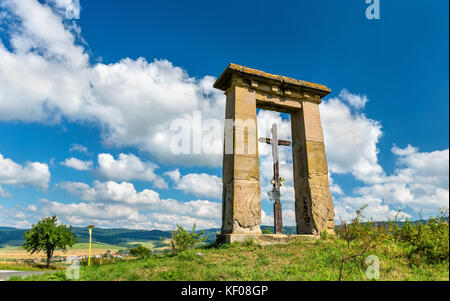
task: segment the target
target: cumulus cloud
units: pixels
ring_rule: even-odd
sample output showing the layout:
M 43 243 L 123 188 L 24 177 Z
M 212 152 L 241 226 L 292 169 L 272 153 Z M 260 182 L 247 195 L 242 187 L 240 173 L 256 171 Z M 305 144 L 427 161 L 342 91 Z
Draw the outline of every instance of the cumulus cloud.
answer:
M 366 104 L 369 100 L 366 95 L 361 95 L 350 93 L 347 89 L 343 89 L 339 94 L 339 98 L 348 103 L 348 104 L 356 109 L 360 109 L 364 108 Z
M 353 111 L 344 101 L 339 98 L 331 98 L 323 103 L 320 107 L 321 116 L 324 130 L 324 136 L 329 169 L 331 173 L 342 174 L 350 173 L 359 180 L 370 183 L 376 182 L 385 175 L 383 169 L 378 162 L 378 152 L 377 145 L 382 135 L 381 125 L 378 121 L 368 118 L 362 113 Z M 349 98 L 350 92 L 346 91 L 345 94 Z
M 90 161 L 85 161 L 72 157 L 73 158 L 69 158 L 62 162 L 60 164 L 65 166 L 71 168 L 82 171 L 89 170 L 90 170 L 93 164 L 93 162 L 89 160 Z
M 179 182 L 180 178 L 181 178 L 181 174 L 179 170 L 180 169 L 176 169 L 172 171 L 168 171 L 163 174 L 167 176 L 171 179 L 171 180 L 175 182 Z
M 181 175 L 178 169 L 172 171 L 166 172 L 165 175 L 169 176 L 175 184 L 174 188 L 180 190 L 188 194 L 192 194 L 199 197 L 212 197 L 210 198 L 220 199 L 222 195 L 222 182 L 220 177 L 214 175 L 210 175 L 205 173 L 198 174 L 196 173 L 192 173 L 182 176 Z
M 74 195 L 79 196 L 81 200 L 97 204 L 125 206 L 137 210 L 146 216 L 150 214 L 154 218 L 158 215 L 165 215 L 179 218 L 179 221 L 197 219 L 208 223 L 217 225 L 221 217 L 221 202 L 213 202 L 206 200 L 195 200 L 187 202 L 182 202 L 172 199 L 161 199 L 157 192 L 149 189 L 145 189 L 138 193 L 133 184 L 126 182 L 119 183 L 112 181 L 103 182 L 95 181 L 92 186 L 79 182 L 63 182 L 59 184 L 59 187 Z M 170 224 L 169 220 L 165 223 Z M 65 208 L 68 206 L 61 206 Z M 172 226 L 176 223 L 175 221 Z
M 119 154 L 117 161 L 111 154 L 103 153 L 98 155 L 98 163 L 99 165 L 98 172 L 102 177 L 116 181 L 123 180 L 138 180 L 152 182 L 155 187 L 160 188 L 168 188 L 167 183 L 153 171 L 159 167 L 157 165 L 151 162 L 142 162 L 139 158 L 132 154 Z
M 448 207 L 449 201 L 449 150 L 436 151 L 432 152 L 421 152 L 416 148 L 409 145 L 403 149 L 396 146 L 392 147 L 392 152 L 397 156 L 396 161 L 398 167 L 393 174 L 385 177 L 378 183 L 357 188 L 355 192 L 366 198 L 370 196 L 381 199 L 384 203 L 403 210 L 408 208 L 414 212 L 432 215 L 436 213 L 439 208 Z
M 173 155 L 170 150 L 170 141 L 177 133 L 169 129 L 172 121 L 181 118 L 192 121 L 192 112 L 199 111 L 205 116 L 221 120 L 224 115 L 224 94 L 213 88 L 214 78 L 209 76 L 198 78 L 191 77 L 182 69 L 165 60 L 156 60 L 148 63 L 144 58 L 132 59 L 126 58 L 111 64 L 91 64 L 85 47 L 81 43 L 80 29 L 72 22 L 63 22 L 64 12 L 34 0 L 5 0 L 0 4 L 7 14 L 2 25 L 9 38 L 8 43 L 0 42 L 0 121 L 18 120 L 28 122 L 59 122 L 63 116 L 69 121 L 89 121 L 96 122 L 102 130 L 103 141 L 106 145 L 122 147 L 133 146 L 150 153 L 160 162 L 171 164 L 190 164 L 219 166 L 221 161 L 215 155 Z
M 39 189 L 44 190 L 48 188 L 50 177 L 49 167 L 46 163 L 34 162 L 28 162 L 24 164 L 19 164 L 7 158 L 0 154 L 0 184 L 8 184 L 22 186 L 33 186 Z
M 71 216 L 74 217 L 81 217 L 95 219 L 128 219 L 134 221 L 139 221 L 144 219 L 139 213 L 139 211 L 128 206 L 114 204 L 90 203 L 74 203 L 66 204 L 58 202 L 52 202 L 45 199 L 40 199 L 40 205 L 44 204 L 47 206 L 41 206 L 41 212 L 45 215 L 57 215 L 61 217 Z
M 339 223 L 342 221 L 348 221 L 356 216 L 356 210 L 361 208 L 366 205 L 368 206 L 363 212 L 363 220 L 385 221 L 389 219 L 396 217 L 400 219 L 411 218 L 411 215 L 404 212 L 393 210 L 380 199 L 368 196 L 366 197 L 344 197 L 339 199 L 339 201 L 335 203 L 336 222 Z
M 119 183 L 112 181 L 102 182 L 96 180 L 91 188 L 88 184 L 80 182 L 63 182 L 58 185 L 62 188 L 71 193 L 79 196 L 83 200 L 89 201 L 114 202 L 132 204 L 152 205 L 160 202 L 159 195 L 157 192 L 147 189 L 139 193 L 137 193 L 132 183 L 125 182 Z

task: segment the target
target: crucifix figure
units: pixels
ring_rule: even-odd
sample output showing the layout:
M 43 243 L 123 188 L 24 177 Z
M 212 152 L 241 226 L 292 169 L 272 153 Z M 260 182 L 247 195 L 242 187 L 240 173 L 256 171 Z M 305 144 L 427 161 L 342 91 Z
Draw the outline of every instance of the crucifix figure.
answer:
M 260 138 L 259 141 L 264 143 L 271 144 L 272 148 L 273 161 L 274 177 L 273 184 L 274 188 L 273 192 L 274 202 L 274 228 L 275 234 L 283 233 L 282 216 L 282 211 L 280 197 L 280 181 L 279 170 L 278 149 L 278 145 L 288 146 L 292 145 L 290 141 L 283 140 L 279 140 L 277 130 L 277 124 L 272 124 L 272 138 Z

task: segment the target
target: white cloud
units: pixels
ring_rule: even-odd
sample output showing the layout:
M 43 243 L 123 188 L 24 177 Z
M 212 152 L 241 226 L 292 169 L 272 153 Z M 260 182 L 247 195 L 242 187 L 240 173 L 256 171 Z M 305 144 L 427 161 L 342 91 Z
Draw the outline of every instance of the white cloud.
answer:
M 211 220 L 211 222 L 217 223 L 221 216 L 221 203 L 204 200 L 195 200 L 187 202 L 182 202 L 172 199 L 161 199 L 158 193 L 152 190 L 146 189 L 140 192 L 136 191 L 133 184 L 126 182 L 118 183 L 111 181 L 105 182 L 95 181 L 92 187 L 87 184 L 78 182 L 63 182 L 58 185 L 62 188 L 66 190 L 70 193 L 79 196 L 82 200 L 102 204 L 118 204 L 126 206 L 146 212 L 147 211 L 155 216 L 155 214 L 161 214 L 175 216 L 180 216 L 180 221 L 187 217 L 191 219 Z
M 380 122 L 367 118 L 363 113 L 355 112 L 339 98 L 331 98 L 323 103 L 320 107 L 321 116 L 323 124 L 326 149 L 328 164 L 330 172 L 340 174 L 351 173 L 359 180 L 369 183 L 377 182 L 384 174 L 383 168 L 378 163 L 378 152 L 377 145 L 382 135 Z M 349 98 L 350 92 L 346 91 L 345 94 Z
M 32 225 L 29 221 L 30 216 L 24 213 L 16 208 L 6 208 L 0 205 L 0 226 L 14 227 L 17 228 L 24 229 L 28 228 Z
M 330 190 L 332 195 L 343 195 L 344 193 L 342 189 L 338 184 L 334 183 L 334 181 L 331 175 L 331 173 L 329 173 L 329 180 Z
M 261 216 L 261 225 L 266 225 L 268 226 L 273 225 L 274 221 L 273 219 L 273 215 L 267 215 L 265 211 L 263 210 L 262 209 Z
M 403 149 L 393 146 L 392 151 L 397 157 L 397 163 L 398 167 L 393 174 L 385 177 L 378 183 L 358 188 L 355 192 L 365 197 L 372 197 L 382 199 L 384 203 L 400 209 L 410 209 L 417 213 L 421 212 L 430 215 L 436 214 L 439 208 L 448 207 L 449 201 L 449 150 L 429 152 L 419 152 L 418 149 L 409 145 Z
M 157 192 L 147 189 L 139 193 L 137 193 L 132 183 L 125 182 L 119 183 L 113 181 L 101 182 L 96 180 L 91 188 L 88 184 L 77 182 L 63 182 L 59 184 L 60 187 L 73 194 L 79 195 L 82 200 L 92 201 L 109 202 L 150 205 L 160 202 L 159 195 Z
M 296 226 L 295 214 L 295 210 L 293 209 L 287 209 L 283 208 L 282 210 L 282 214 L 283 226 Z M 273 214 L 268 215 L 263 209 L 262 212 L 261 225 L 268 226 L 272 226 L 274 225 L 274 221 Z
M 0 153 L 0 184 L 8 184 L 22 186 L 33 186 L 39 189 L 43 190 L 47 189 L 49 184 L 50 178 L 50 174 L 48 165 L 44 163 L 36 162 L 28 162 L 22 165 L 15 162 L 10 159 L 4 157 Z
M 200 111 L 209 118 L 223 119 L 225 102 L 223 93 L 213 88 L 214 78 L 209 76 L 198 78 L 191 77 L 182 69 L 165 60 L 157 60 L 148 63 L 144 58 L 132 59 L 126 58 L 110 65 L 100 64 L 91 65 L 85 48 L 75 42 L 80 40 L 80 29 L 71 23 L 63 21 L 62 11 L 54 11 L 47 5 L 34 0 L 23 0 L 17 1 L 5 0 L 1 5 L 9 15 L 4 25 L 12 49 L 8 49 L 2 41 L 0 45 L 0 121 L 18 120 L 28 122 L 59 122 L 62 116 L 71 121 L 94 121 L 101 127 L 103 141 L 106 145 L 122 147 L 133 146 L 150 153 L 160 162 L 171 164 L 194 164 L 220 166 L 219 155 L 175 155 L 170 152 L 170 140 L 176 133 L 169 130 L 172 121 L 179 118 L 192 119 L 192 111 Z M 12 22 L 10 18 L 16 18 L 21 22 Z
M 339 93 L 339 98 L 348 103 L 348 104 L 356 109 L 360 109 L 364 108 L 366 104 L 369 100 L 366 95 L 359 95 L 351 93 L 346 89 L 344 89 Z
M 88 149 L 86 146 L 79 144 L 72 144 L 70 149 L 69 150 L 70 152 L 74 152 L 76 151 L 82 153 L 89 154 Z
M 60 164 L 65 166 L 71 168 L 82 171 L 89 170 L 90 170 L 93 164 L 93 162 L 89 160 L 90 161 L 83 161 L 73 157 L 71 158 L 69 158 L 62 162 Z
M 129 219 L 135 221 L 139 221 L 144 218 L 139 214 L 138 210 L 132 208 L 128 206 L 113 204 L 91 203 L 73 203 L 67 204 L 56 202 L 52 202 L 41 198 L 40 203 L 48 204 L 48 206 L 41 207 L 40 212 L 46 215 L 50 215 L 54 214 L 58 216 L 74 216 L 103 219 Z
M 335 208 L 336 222 L 340 224 L 341 220 L 348 221 L 353 218 L 354 218 L 356 214 L 356 210 L 361 208 L 362 206 L 367 205 L 367 208 L 363 212 L 364 220 L 385 221 L 389 219 L 393 219 L 396 216 L 401 219 L 410 218 L 412 216 L 406 213 L 393 210 L 380 199 L 376 198 L 372 198 L 369 196 L 367 197 L 348 197 L 340 198 L 339 202 L 335 202 Z
M 139 158 L 132 154 L 120 154 L 117 161 L 111 154 L 103 153 L 98 155 L 98 162 L 99 166 L 98 171 L 100 175 L 107 179 L 116 180 L 138 180 L 152 182 L 155 187 L 160 188 L 168 188 L 167 183 L 160 177 L 154 173 L 154 170 L 159 167 L 155 164 L 150 162 L 142 162 Z
M 418 148 L 408 145 L 406 148 L 402 149 L 396 146 L 391 149 L 393 153 L 398 156 L 397 162 L 398 168 L 394 177 L 390 177 L 389 180 L 396 181 L 402 181 L 413 182 L 415 181 L 433 185 L 440 188 L 449 190 L 449 151 L 448 149 L 440 151 L 426 152 L 419 152 Z
M 179 169 L 176 169 L 172 171 L 168 171 L 163 174 L 166 175 L 167 175 L 171 180 L 175 182 L 179 182 L 179 181 L 181 177 L 181 175 Z
M 217 199 L 221 199 L 222 195 L 222 182 L 221 178 L 217 176 L 204 173 L 199 174 L 195 173 L 190 173 L 182 177 L 178 169 L 172 171 L 166 172 L 165 175 L 169 176 L 175 184 L 174 188 L 180 190 L 188 194 L 192 194 L 199 197 L 209 197 Z
M 29 205 L 28 204 L 27 209 L 32 212 L 36 212 L 37 210 L 37 206 L 33 205 Z

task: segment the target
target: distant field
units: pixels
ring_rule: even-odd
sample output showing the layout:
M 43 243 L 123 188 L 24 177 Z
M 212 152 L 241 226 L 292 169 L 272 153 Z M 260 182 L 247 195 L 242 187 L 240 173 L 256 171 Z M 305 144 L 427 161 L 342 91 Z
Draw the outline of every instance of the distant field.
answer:
M 155 247 L 154 241 L 147 241 L 143 242 L 135 241 L 130 241 L 126 243 L 128 244 L 126 245 L 130 246 L 137 245 L 141 245 L 146 247 L 150 249 L 156 248 Z
M 47 256 L 43 253 L 38 253 L 32 254 L 28 253 L 20 247 L 15 247 L 7 246 L 0 249 L 0 259 L 29 259 L 44 258 Z M 55 251 L 54 256 L 64 256 L 75 255 L 77 256 L 88 255 L 88 243 L 79 243 L 75 244 L 73 248 L 68 249 L 66 253 L 59 251 Z M 97 255 L 105 253 L 109 250 L 115 252 L 123 247 L 112 245 L 107 244 L 103 244 L 94 243 L 92 246 L 92 254 Z

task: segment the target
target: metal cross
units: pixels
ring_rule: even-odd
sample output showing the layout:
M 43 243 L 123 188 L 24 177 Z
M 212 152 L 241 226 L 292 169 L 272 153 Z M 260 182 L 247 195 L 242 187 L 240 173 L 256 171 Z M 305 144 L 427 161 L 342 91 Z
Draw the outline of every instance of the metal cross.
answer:
M 292 145 L 290 141 L 283 140 L 279 140 L 277 130 L 277 124 L 272 124 L 272 138 L 260 138 L 259 141 L 264 143 L 271 144 L 272 148 L 274 175 L 274 187 L 275 191 L 274 214 L 274 226 L 275 234 L 279 233 L 283 233 L 282 218 L 282 212 L 280 198 L 280 185 L 279 168 L 278 149 L 278 145 L 288 146 Z

